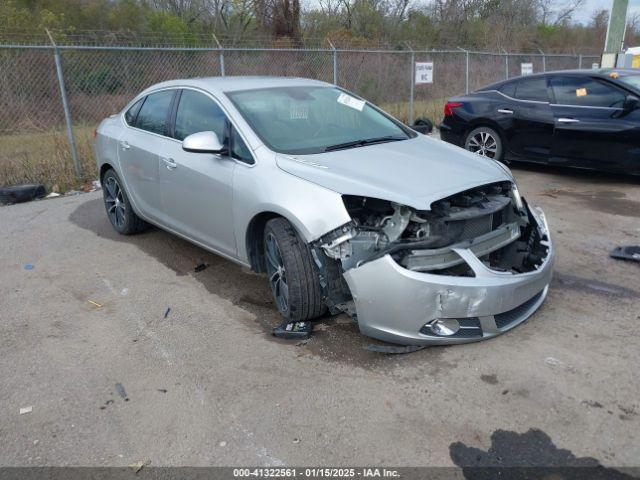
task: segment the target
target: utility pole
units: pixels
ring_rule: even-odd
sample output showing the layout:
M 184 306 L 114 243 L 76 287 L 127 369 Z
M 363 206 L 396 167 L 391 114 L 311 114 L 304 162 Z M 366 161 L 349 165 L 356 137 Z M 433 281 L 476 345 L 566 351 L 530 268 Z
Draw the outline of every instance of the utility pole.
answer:
M 626 20 L 629 0 L 614 0 L 613 3 L 609 19 L 605 43 L 604 52 L 606 54 L 616 54 L 622 51 L 626 29 Z

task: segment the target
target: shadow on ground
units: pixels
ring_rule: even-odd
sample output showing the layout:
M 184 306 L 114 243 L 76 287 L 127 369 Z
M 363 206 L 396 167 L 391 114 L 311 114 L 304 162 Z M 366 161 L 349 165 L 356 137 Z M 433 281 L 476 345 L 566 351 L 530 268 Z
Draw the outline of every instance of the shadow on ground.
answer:
M 441 369 L 449 370 L 454 366 L 445 362 L 440 357 L 448 347 L 435 347 L 406 355 L 387 355 L 369 351 L 364 348 L 375 341 L 360 334 L 356 324 L 345 315 L 328 316 L 315 322 L 314 334 L 308 342 L 283 341 L 271 336 L 271 328 L 283 321 L 274 304 L 266 278 L 164 231 L 156 228 L 135 236 L 124 236 L 117 234 L 107 219 L 101 198 L 81 203 L 69 218 L 72 223 L 101 237 L 117 242 L 122 242 L 134 245 L 143 253 L 162 263 L 180 276 L 187 275 L 198 281 L 210 292 L 226 299 L 255 315 L 255 324 L 250 326 L 264 338 L 299 350 L 299 356 L 314 355 L 326 360 L 363 368 L 390 371 L 399 366 L 429 367 L 429 375 L 435 375 Z M 195 267 L 203 263 L 209 264 L 207 268 L 199 272 L 194 271 Z
M 546 433 L 538 429 L 531 429 L 521 434 L 512 431 L 496 430 L 491 437 L 491 445 L 487 451 L 468 446 L 460 442 L 452 443 L 449 448 L 451 458 L 455 465 L 462 467 L 465 479 L 474 480 L 515 479 L 594 480 L 630 480 L 639 478 L 614 469 L 604 467 L 593 457 L 576 457 L 571 451 L 558 448 Z

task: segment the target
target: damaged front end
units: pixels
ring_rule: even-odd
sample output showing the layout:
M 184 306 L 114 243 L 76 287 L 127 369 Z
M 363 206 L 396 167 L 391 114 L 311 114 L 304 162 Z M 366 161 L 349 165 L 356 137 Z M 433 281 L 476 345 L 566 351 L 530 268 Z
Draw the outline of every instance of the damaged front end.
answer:
M 504 181 L 475 188 L 432 203 L 429 210 L 419 210 L 381 199 L 344 195 L 343 200 L 352 221 L 323 236 L 311 245 L 314 258 L 318 266 L 326 301 L 333 313 L 343 311 L 353 316 L 364 334 L 395 343 L 418 345 L 467 342 L 495 336 L 525 320 L 544 300 L 551 273 L 554 255 L 545 219 L 541 211 L 530 209 L 512 182 Z

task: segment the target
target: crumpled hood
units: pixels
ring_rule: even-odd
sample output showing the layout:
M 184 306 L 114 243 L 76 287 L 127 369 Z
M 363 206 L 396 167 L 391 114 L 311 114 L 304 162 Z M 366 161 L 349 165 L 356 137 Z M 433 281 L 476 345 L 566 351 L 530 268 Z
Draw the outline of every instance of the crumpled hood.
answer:
M 357 195 L 389 200 L 421 210 L 429 209 L 432 202 L 474 187 L 499 181 L 513 180 L 502 167 L 492 160 L 484 158 L 447 143 L 420 135 L 414 139 L 373 145 L 313 155 L 292 155 L 278 154 L 276 158 L 278 166 L 284 171 L 342 194 Z

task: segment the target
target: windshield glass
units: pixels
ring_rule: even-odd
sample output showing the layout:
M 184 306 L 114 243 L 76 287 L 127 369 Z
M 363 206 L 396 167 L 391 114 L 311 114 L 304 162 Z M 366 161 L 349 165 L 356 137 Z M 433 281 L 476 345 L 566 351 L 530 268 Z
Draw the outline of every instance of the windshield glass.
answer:
M 297 86 L 230 92 L 226 94 L 264 143 L 276 152 L 292 154 L 309 154 L 358 147 L 363 145 L 390 141 L 405 140 L 413 136 L 411 131 L 365 102 L 334 87 L 308 86 Z
M 640 75 L 626 75 L 622 76 L 619 76 L 618 79 L 619 81 L 628 85 L 636 89 L 640 89 Z

